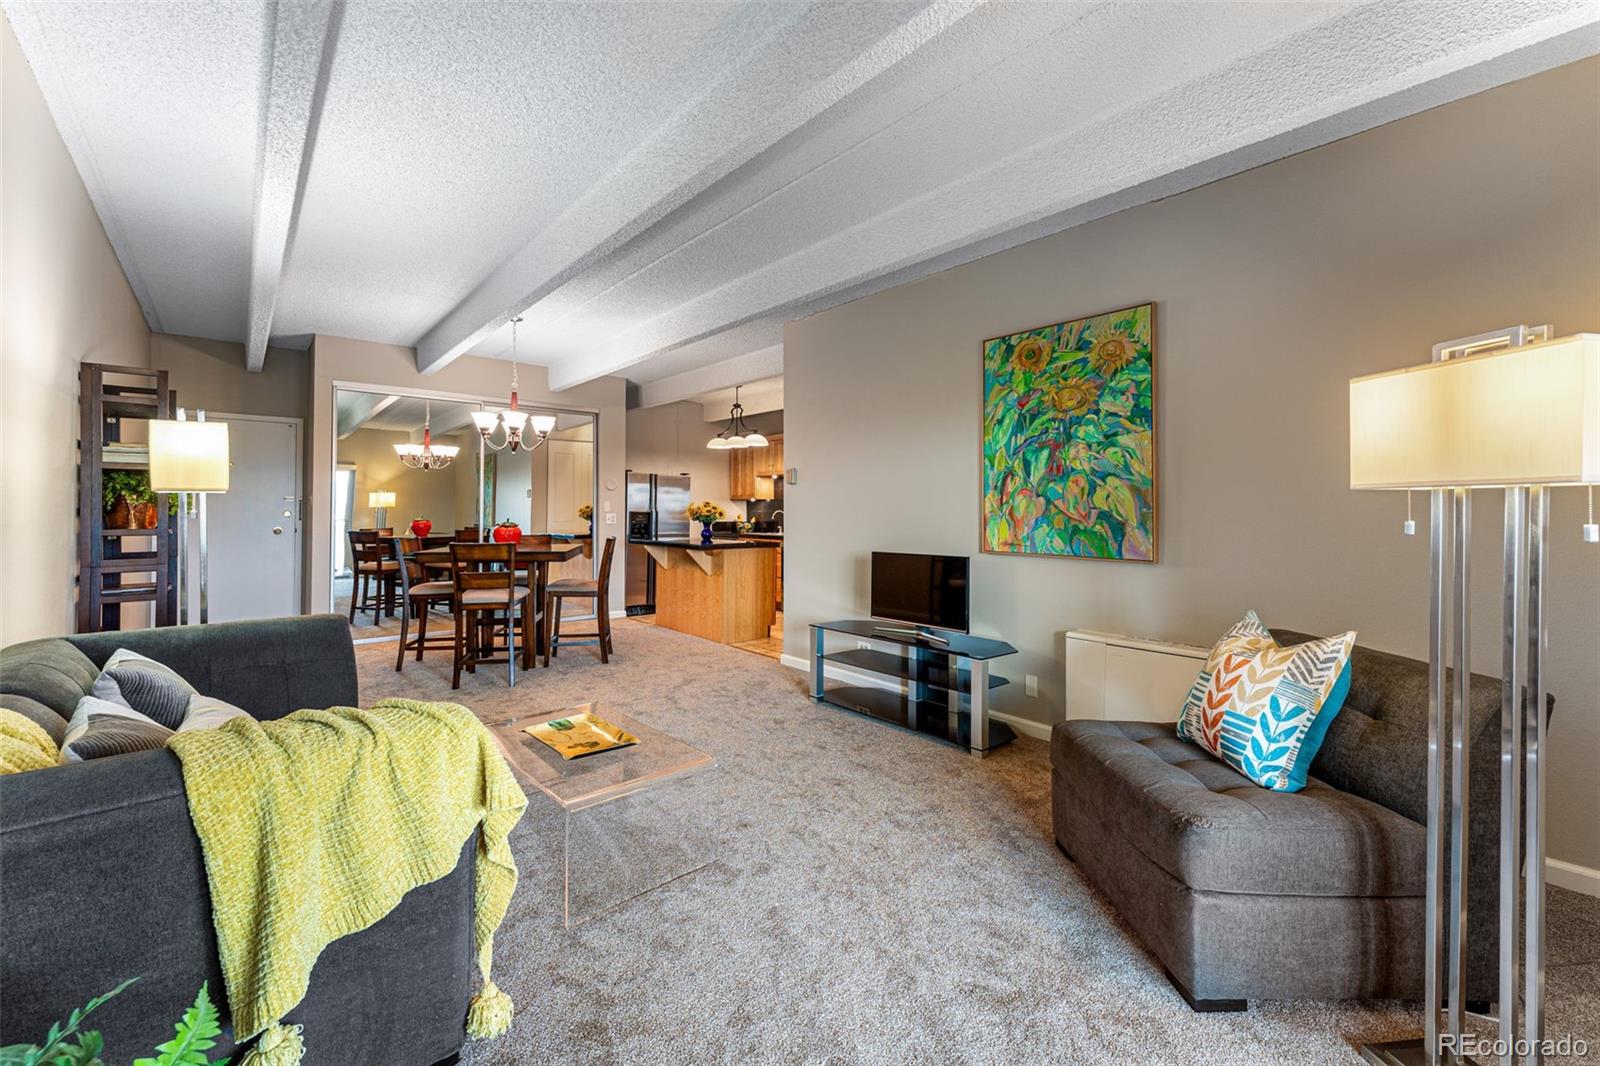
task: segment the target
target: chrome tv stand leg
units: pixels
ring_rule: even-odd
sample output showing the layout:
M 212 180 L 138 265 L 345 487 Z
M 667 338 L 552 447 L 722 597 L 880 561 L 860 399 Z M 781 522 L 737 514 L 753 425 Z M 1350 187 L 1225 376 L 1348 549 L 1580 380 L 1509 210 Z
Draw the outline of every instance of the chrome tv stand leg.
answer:
M 821 699 L 824 693 L 824 660 L 825 638 L 824 630 L 813 625 L 812 631 L 813 652 L 812 661 L 811 696 L 815 699 Z

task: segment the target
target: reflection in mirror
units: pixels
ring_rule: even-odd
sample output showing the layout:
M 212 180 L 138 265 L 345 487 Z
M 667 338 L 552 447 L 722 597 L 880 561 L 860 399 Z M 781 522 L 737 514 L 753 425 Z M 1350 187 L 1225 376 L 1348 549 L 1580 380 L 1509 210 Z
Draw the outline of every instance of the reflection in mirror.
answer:
M 586 508 L 592 513 L 595 484 L 595 431 L 593 415 L 561 411 L 553 430 L 541 445 L 530 452 L 490 452 L 486 458 L 486 482 L 492 482 L 494 522 L 513 519 L 523 531 L 583 539 L 585 548 L 584 555 L 550 566 L 549 579 L 592 577 L 595 564 L 590 520 L 582 516 Z M 568 615 L 592 613 L 586 601 L 574 599 L 563 605 Z M 488 476 L 492 464 L 494 477 Z
M 545 412 L 555 417 L 556 425 L 539 447 L 515 451 L 484 449 L 472 415 L 493 405 L 440 396 L 427 397 L 339 388 L 335 393 L 336 423 L 332 515 L 333 610 L 350 615 L 352 595 L 361 603 L 372 602 L 361 589 L 350 535 L 382 527 L 404 536 L 415 518 L 431 522 L 430 537 L 441 539 L 470 532 L 482 522 L 481 539 L 488 539 L 493 524 L 513 520 L 525 536 L 554 535 L 583 541 L 583 555 L 550 566 L 548 578 L 593 578 L 597 564 L 586 511 L 592 513 L 597 468 L 595 415 L 581 412 Z M 443 469 L 419 470 L 402 463 L 394 446 L 422 443 L 425 420 L 430 420 L 432 444 L 458 447 L 454 460 Z M 399 622 L 385 611 L 362 607 L 353 612 L 361 637 L 398 634 Z M 572 609 L 582 611 L 585 601 L 571 600 Z M 480 498 L 480 452 L 483 478 Z

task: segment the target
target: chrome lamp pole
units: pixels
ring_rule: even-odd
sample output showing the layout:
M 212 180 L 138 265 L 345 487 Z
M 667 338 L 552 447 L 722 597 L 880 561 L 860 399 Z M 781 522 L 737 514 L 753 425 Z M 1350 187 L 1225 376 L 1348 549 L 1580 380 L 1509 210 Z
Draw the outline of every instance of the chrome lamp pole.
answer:
M 1437 1066 L 1471 1062 L 1542 1063 L 1546 1052 L 1544 1025 L 1545 734 L 1544 599 L 1550 487 L 1600 483 L 1600 334 L 1582 334 L 1555 339 L 1549 326 L 1516 326 L 1435 345 L 1431 364 L 1351 380 L 1351 488 L 1430 491 L 1429 681 L 1423 1038 L 1362 1046 L 1362 1057 L 1378 1066 Z M 1471 492 L 1487 488 L 1504 489 L 1499 818 L 1497 1036 L 1493 1042 L 1471 1040 L 1465 1026 L 1470 805 L 1470 608 Z

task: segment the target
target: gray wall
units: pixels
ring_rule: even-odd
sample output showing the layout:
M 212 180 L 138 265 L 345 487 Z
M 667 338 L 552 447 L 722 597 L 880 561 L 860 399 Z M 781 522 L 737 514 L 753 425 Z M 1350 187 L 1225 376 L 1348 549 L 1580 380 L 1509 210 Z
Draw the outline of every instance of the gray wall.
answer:
M 179 405 L 227 413 L 306 418 L 310 356 L 304 351 L 268 347 L 261 373 L 246 372 L 244 346 L 240 343 L 157 333 L 151 336 L 151 366 L 169 371 L 171 386 L 178 391 Z
M 973 555 L 975 631 L 1003 636 L 1022 649 L 1000 672 L 1039 675 L 1040 699 L 1026 700 L 1018 683 L 1001 691 L 1000 709 L 1045 721 L 1062 717 L 1062 632 L 1079 626 L 1208 645 L 1249 608 L 1270 624 L 1324 633 L 1355 627 L 1365 645 L 1425 656 L 1427 553 L 1425 505 L 1416 538 L 1401 536 L 1404 497 L 1348 489 L 1347 381 L 1351 376 L 1427 361 L 1432 343 L 1518 322 L 1553 323 L 1559 332 L 1600 331 L 1600 66 L 1593 59 L 1451 104 L 1160 202 L 1136 208 L 788 325 L 785 334 L 786 459 L 800 477 L 787 491 L 786 653 L 804 656 L 808 621 L 865 612 L 868 551 L 876 547 Z M 1156 301 L 1161 560 L 1157 565 L 978 554 L 980 347 L 983 338 L 1149 300 Z M 1552 856 L 1596 868 L 1600 857 L 1600 548 L 1581 543 L 1582 491 L 1556 492 L 1550 571 L 1550 684 L 1559 701 L 1552 734 Z M 1476 494 L 1474 665 L 1499 673 L 1498 542 L 1502 493 Z

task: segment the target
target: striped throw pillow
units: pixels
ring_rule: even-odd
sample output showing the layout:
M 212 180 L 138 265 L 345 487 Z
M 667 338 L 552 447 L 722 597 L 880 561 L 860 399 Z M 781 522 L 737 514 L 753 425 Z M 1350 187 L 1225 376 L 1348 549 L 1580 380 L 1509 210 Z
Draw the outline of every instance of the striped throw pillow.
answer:
M 154 660 L 126 649 L 119 649 L 110 658 L 94 683 L 91 694 L 101 699 L 127 706 L 170 730 L 178 729 L 188 711 L 189 703 L 196 690 L 172 669 Z
M 1274 791 L 1293 792 L 1303 789 L 1313 760 L 1332 721 L 1342 706 L 1350 684 L 1349 659 L 1357 636 L 1355 631 L 1281 648 L 1252 610 L 1215 645 L 1187 698 L 1177 726 L 1178 735 L 1206 749 L 1257 784 Z
M 61 747 L 62 762 L 75 762 L 163 747 L 174 732 L 135 710 L 118 703 L 91 695 L 82 696 L 69 722 L 66 735 Z

